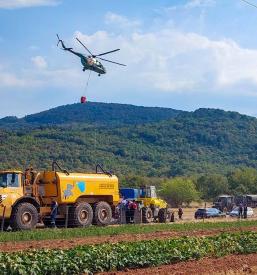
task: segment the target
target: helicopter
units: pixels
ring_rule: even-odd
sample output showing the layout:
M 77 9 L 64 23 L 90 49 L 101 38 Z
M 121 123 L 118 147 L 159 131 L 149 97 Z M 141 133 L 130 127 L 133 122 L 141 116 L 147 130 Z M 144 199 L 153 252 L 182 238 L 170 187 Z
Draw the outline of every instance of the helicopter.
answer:
M 57 34 L 58 41 L 57 45 L 58 47 L 61 42 L 62 49 L 66 51 L 68 51 L 77 56 L 81 59 L 81 62 L 83 67 L 83 71 L 90 70 L 95 72 L 98 73 L 98 77 L 99 76 L 106 73 L 106 69 L 98 59 L 112 63 L 122 66 L 126 66 L 127 65 L 123 64 L 109 60 L 99 57 L 101 56 L 115 52 L 120 50 L 121 49 L 117 49 L 110 51 L 106 52 L 96 55 L 91 52 L 77 37 L 76 39 L 86 50 L 90 55 L 86 56 L 84 54 L 74 51 L 73 48 L 67 48 L 64 44 L 63 40 L 59 38 L 59 35 Z

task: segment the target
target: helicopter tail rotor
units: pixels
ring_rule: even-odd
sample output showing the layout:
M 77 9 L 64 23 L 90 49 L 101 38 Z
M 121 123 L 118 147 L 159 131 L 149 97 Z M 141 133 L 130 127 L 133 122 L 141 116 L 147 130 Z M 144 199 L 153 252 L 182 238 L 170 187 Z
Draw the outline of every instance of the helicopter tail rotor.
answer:
M 62 39 L 60 39 L 58 34 L 56 34 L 56 35 L 58 39 L 57 48 L 61 42 L 62 48 L 63 50 L 67 50 L 68 51 L 73 49 L 74 48 L 69 48 L 65 47 L 64 43 Z
M 60 39 L 58 34 L 56 34 L 56 35 L 58 39 L 57 48 L 62 40 Z

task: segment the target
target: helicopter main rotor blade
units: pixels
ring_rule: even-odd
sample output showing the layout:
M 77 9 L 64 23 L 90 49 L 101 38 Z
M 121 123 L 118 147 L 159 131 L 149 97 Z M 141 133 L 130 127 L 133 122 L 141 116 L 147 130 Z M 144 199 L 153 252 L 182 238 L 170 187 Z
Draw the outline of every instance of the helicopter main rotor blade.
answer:
M 77 38 L 75 39 L 88 51 L 91 56 L 94 56 L 88 48 Z
M 96 57 L 104 55 L 115 52 L 120 50 L 121 49 L 116 49 L 111 51 L 110 51 L 96 55 L 94 56 Z
M 99 59 L 100 59 L 104 61 L 105 61 L 119 65 L 123 66 L 127 66 L 124 64 L 123 64 L 109 60 L 102 58 L 99 57 Z

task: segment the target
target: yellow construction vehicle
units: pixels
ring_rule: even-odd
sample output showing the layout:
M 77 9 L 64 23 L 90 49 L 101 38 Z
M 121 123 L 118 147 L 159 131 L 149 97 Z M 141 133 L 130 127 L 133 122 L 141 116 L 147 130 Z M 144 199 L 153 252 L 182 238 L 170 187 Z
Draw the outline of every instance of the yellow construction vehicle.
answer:
M 154 220 L 158 221 L 162 223 L 167 222 L 174 221 L 174 213 L 168 208 L 168 204 L 163 200 L 157 197 L 156 188 L 155 186 L 144 186 L 140 188 L 139 193 L 140 201 L 142 201 L 144 207 L 142 209 L 142 221 L 145 223 L 150 223 L 154 221 Z
M 157 197 L 156 188 L 155 186 L 144 186 L 140 188 L 121 188 L 120 190 L 121 196 L 125 199 L 130 200 L 134 200 L 142 206 L 142 222 L 145 223 L 150 223 L 154 221 L 157 221 L 161 223 L 167 222 L 174 221 L 174 213 L 168 208 L 168 204 L 163 200 Z
M 9 225 L 15 230 L 26 230 L 35 228 L 37 223 L 41 220 L 46 221 L 51 213 L 51 205 L 52 201 L 58 202 L 58 214 L 57 219 L 68 221 L 68 226 L 73 227 L 77 227 L 88 226 L 93 223 L 100 225 L 106 225 L 110 224 L 115 208 L 119 202 L 119 193 L 118 178 L 110 173 L 105 171 L 99 164 L 96 168 L 96 173 L 92 174 L 74 173 L 70 173 L 66 170 L 63 170 L 55 161 L 52 166 L 52 171 L 35 172 L 31 169 L 27 169 L 25 173 L 18 171 L 0 171 L 0 219 L 5 221 L 5 226 Z M 58 172 L 55 167 L 59 168 Z

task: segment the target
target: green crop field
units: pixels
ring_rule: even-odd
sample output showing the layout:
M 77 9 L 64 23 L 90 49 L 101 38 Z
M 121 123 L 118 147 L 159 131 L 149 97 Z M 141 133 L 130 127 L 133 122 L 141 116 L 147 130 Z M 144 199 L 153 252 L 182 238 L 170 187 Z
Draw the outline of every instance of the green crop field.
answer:
M 245 254 L 257 252 L 257 233 L 249 232 L 239 233 L 228 233 L 210 237 L 184 237 L 175 239 L 157 240 L 144 241 L 125 243 L 109 244 L 91 245 L 76 247 L 69 250 L 35 250 L 23 252 L 9 253 L 0 253 L 0 266 L 1 274 L 83 274 L 94 274 L 98 272 L 120 270 L 131 268 L 138 268 L 155 266 L 189 260 L 190 259 L 199 259 L 206 256 L 213 257 L 218 257 L 233 254 Z
M 185 232 L 195 230 L 201 230 L 224 229 L 236 229 L 244 227 L 245 228 L 255 226 L 257 226 L 257 221 L 253 220 L 252 221 L 247 220 L 247 221 L 218 222 L 196 222 L 198 223 L 191 222 L 180 224 L 164 224 L 142 225 L 130 225 L 114 226 L 102 227 L 92 226 L 87 228 L 59 229 L 41 229 L 30 231 L 6 232 L 0 233 L 0 242 L 17 241 L 43 240 L 54 239 L 66 239 L 83 237 L 98 236 L 112 235 L 129 234 L 152 233 L 162 231 L 178 231 Z

